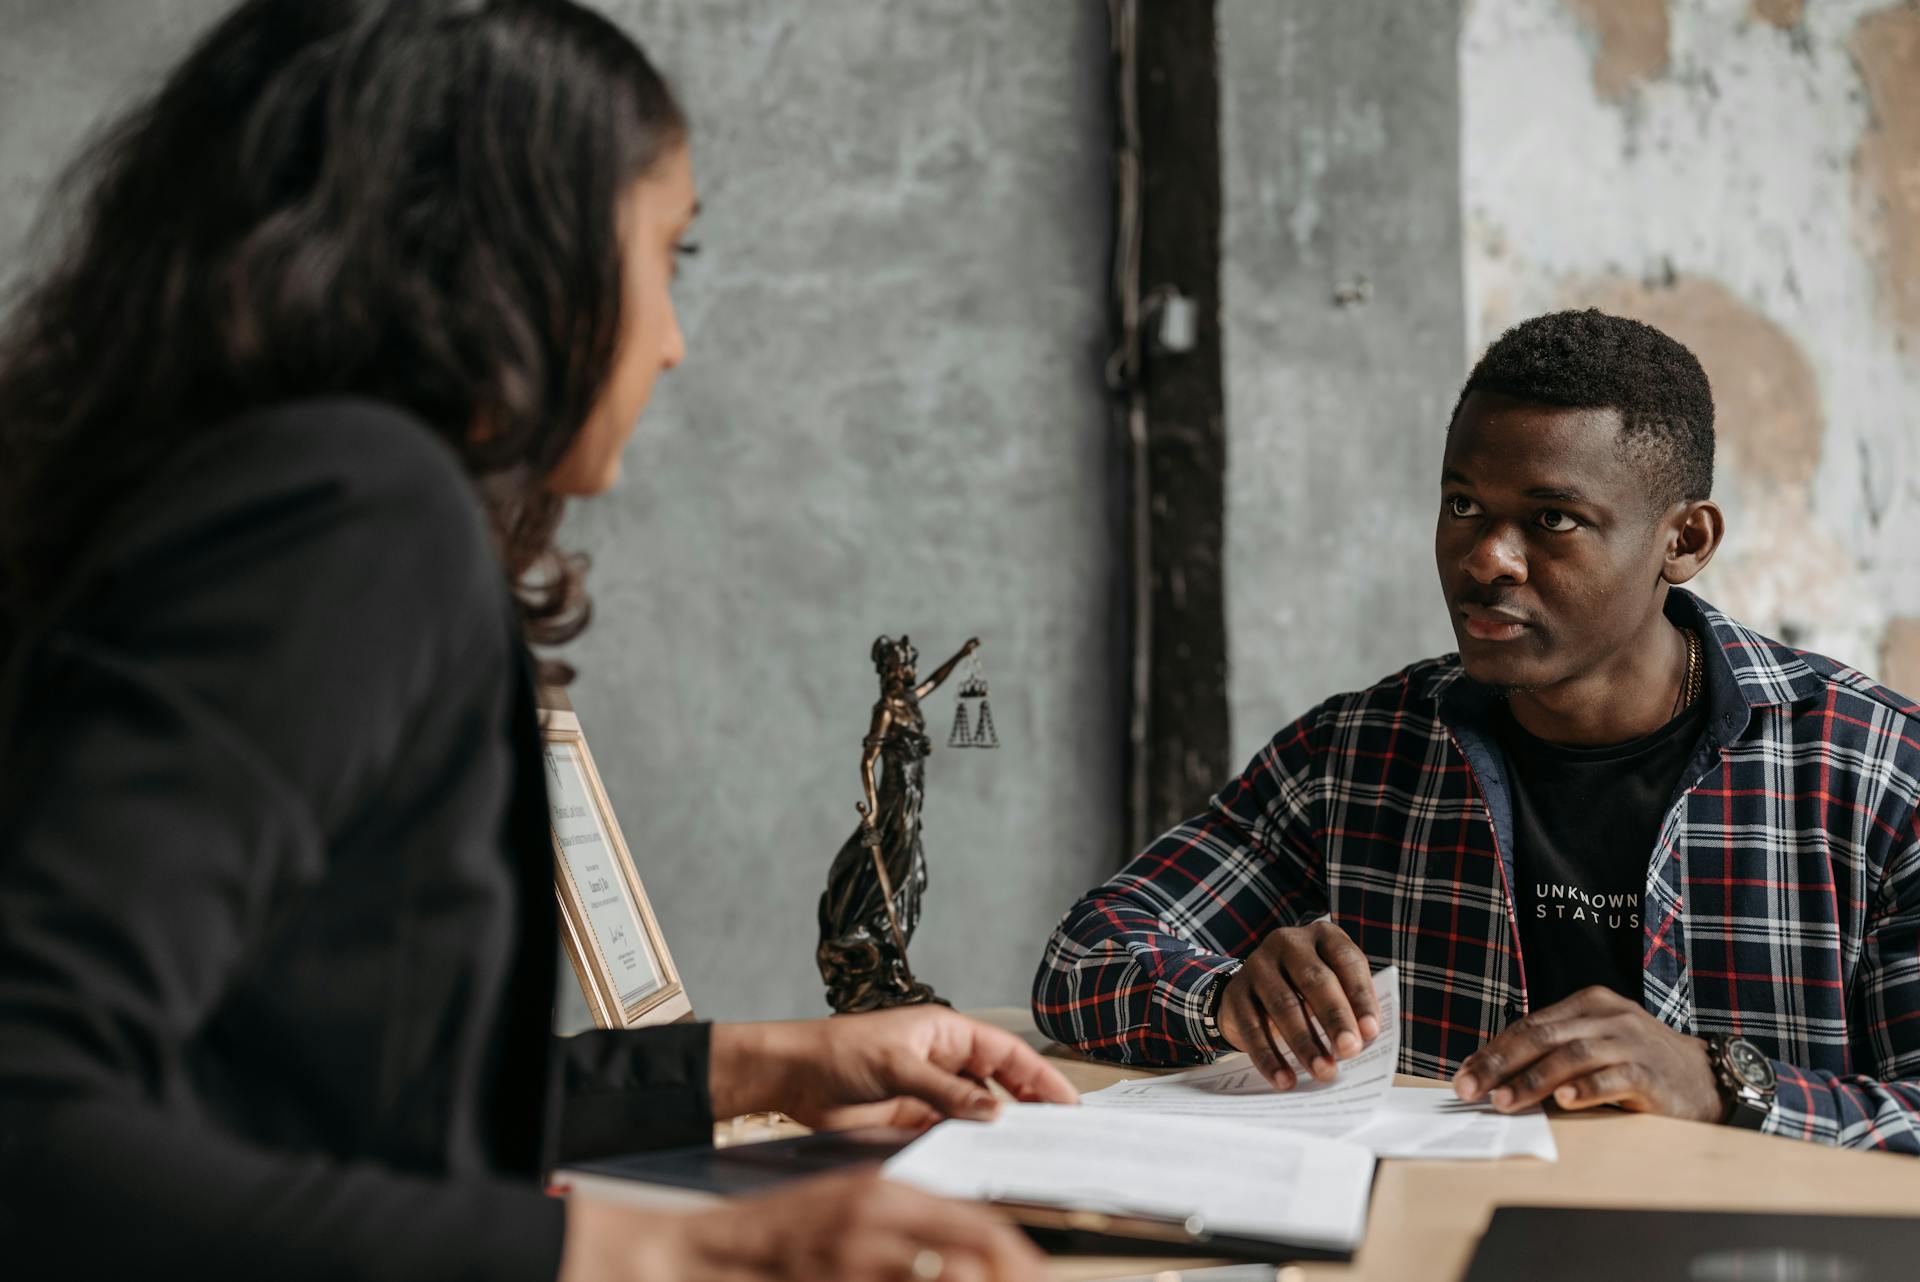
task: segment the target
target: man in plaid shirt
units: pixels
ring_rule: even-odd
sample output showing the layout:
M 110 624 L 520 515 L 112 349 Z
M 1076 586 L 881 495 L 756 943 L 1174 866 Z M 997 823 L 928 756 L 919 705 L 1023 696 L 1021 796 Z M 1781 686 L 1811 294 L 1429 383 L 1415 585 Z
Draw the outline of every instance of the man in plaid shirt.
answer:
M 1452 1077 L 1458 1094 L 1516 1111 L 1550 1099 L 1568 1109 L 1605 1104 L 1857 1147 L 1920 1151 L 1920 706 L 1832 660 L 1760 637 L 1682 589 L 1720 545 L 1725 519 L 1710 498 L 1714 411 L 1706 377 L 1689 351 L 1651 327 L 1590 311 L 1537 317 L 1502 336 L 1470 374 L 1448 431 L 1436 537 L 1437 569 L 1460 651 L 1326 701 L 1279 734 L 1199 815 L 1172 830 L 1070 910 L 1052 936 L 1035 982 L 1034 1015 L 1048 1035 L 1090 1054 L 1139 1064 L 1188 1064 L 1239 1048 L 1283 1091 L 1304 1072 L 1324 1081 L 1379 1031 L 1370 969 L 1399 966 L 1403 1072 Z

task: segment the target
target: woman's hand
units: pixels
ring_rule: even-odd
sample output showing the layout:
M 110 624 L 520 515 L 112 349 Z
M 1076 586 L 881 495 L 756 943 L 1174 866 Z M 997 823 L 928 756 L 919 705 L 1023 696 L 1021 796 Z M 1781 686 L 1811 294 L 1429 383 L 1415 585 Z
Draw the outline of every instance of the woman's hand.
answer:
M 994 1116 L 999 1105 L 987 1084 L 996 1082 L 1017 1101 L 1075 1104 L 1079 1097 L 1062 1075 L 1018 1037 L 932 1004 L 815 1021 L 715 1026 L 712 1033 L 711 1086 L 716 1116 L 777 1109 L 816 1129 L 844 1129 L 868 1124 L 918 1128 L 947 1117 L 981 1120 Z
M 1042 1257 L 1018 1231 L 982 1205 L 941 1199 L 867 1170 L 819 1177 L 693 1215 L 652 1213 L 583 1199 L 569 1201 L 560 1282 L 810 1282 L 828 1278 L 854 1282 L 1036 1282 L 1045 1276 Z

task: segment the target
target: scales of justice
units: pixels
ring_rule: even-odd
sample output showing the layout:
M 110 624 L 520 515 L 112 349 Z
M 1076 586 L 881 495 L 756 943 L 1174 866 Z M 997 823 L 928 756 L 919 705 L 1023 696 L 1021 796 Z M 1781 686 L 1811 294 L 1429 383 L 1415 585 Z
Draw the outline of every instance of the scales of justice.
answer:
M 923 681 L 917 675 L 918 653 L 905 634 L 896 639 L 882 635 L 870 649 L 880 687 L 860 759 L 864 800 L 855 804 L 861 821 L 834 857 L 818 911 L 820 939 L 815 957 L 833 1010 L 848 1013 L 932 1002 L 946 1004 L 929 985 L 913 977 L 906 949 L 919 920 L 928 875 L 921 826 L 926 761 L 932 746 L 927 734 L 921 703 L 967 663 L 948 745 L 955 748 L 995 748 L 999 745 L 988 700 L 988 686 L 976 655 L 981 642 L 974 637 Z

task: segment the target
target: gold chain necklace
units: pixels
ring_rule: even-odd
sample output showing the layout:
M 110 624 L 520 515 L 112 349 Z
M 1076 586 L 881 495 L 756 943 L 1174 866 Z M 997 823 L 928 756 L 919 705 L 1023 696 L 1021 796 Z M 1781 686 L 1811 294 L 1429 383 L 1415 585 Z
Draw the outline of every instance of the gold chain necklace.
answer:
M 1696 632 L 1690 628 L 1685 630 L 1687 653 L 1686 671 L 1676 698 L 1676 704 L 1670 717 L 1678 715 L 1680 711 L 1692 705 L 1700 695 L 1704 680 L 1702 657 L 1702 644 Z

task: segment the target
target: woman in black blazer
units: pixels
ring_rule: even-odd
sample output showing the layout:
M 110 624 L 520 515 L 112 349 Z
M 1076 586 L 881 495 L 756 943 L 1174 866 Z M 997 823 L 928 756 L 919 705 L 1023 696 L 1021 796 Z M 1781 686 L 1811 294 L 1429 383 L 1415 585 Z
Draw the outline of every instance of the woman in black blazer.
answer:
M 656 376 L 683 354 L 668 285 L 696 206 L 685 123 L 664 82 L 617 28 L 565 0 L 249 0 L 85 158 L 67 248 L 24 294 L 0 340 L 0 1243 L 7 1276 L 483 1279 L 1032 1277 L 1038 1264 L 1027 1244 L 987 1212 L 854 1175 L 691 1216 L 545 1198 L 537 1179 L 556 1160 L 705 1138 L 715 1116 L 779 1106 L 816 1125 L 990 1114 L 989 1080 L 1026 1099 L 1072 1100 L 1067 1083 L 1017 1040 L 936 1008 L 790 1025 L 688 1026 L 552 1040 L 551 856 L 527 642 L 559 644 L 585 625 L 580 569 L 553 545 L 564 499 L 606 489 Z

